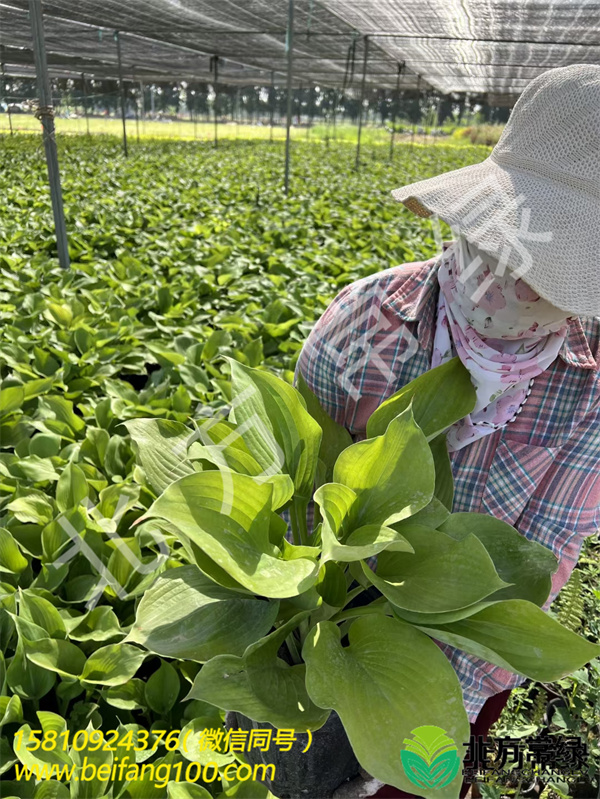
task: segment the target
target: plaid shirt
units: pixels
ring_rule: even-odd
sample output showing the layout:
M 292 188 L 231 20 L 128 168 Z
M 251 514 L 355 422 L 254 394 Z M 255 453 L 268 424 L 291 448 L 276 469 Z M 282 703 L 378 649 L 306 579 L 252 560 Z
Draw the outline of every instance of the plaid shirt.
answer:
M 560 561 L 544 611 L 548 608 L 576 564 L 584 538 L 596 533 L 600 524 L 600 318 L 573 320 L 558 359 L 534 381 L 530 396 L 514 422 L 450 455 L 455 482 L 454 512 L 487 512 L 511 524 L 527 537 L 549 547 Z M 301 353 L 297 366 L 325 410 L 357 438 L 364 437 L 368 417 L 389 396 L 430 368 L 438 294 L 436 259 L 391 268 L 348 285 L 333 301 L 313 329 Z M 440 644 L 459 676 L 470 721 L 474 721 L 488 697 L 524 682 L 524 678 L 447 645 Z

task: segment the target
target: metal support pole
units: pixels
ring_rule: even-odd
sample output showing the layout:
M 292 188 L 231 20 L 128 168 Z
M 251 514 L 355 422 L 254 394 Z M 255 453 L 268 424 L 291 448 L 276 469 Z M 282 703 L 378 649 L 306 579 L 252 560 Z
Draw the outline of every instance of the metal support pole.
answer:
M 417 107 L 419 110 L 420 90 L 420 83 L 421 77 L 419 74 L 417 77 Z M 416 122 L 413 122 L 412 132 L 411 139 L 411 149 L 414 145 L 414 142 L 416 130 Z
M 127 135 L 126 126 L 126 106 L 125 91 L 122 73 L 122 64 L 121 49 L 119 31 L 115 31 L 115 38 L 117 50 L 119 83 L 121 106 L 121 110 L 123 133 L 123 148 L 125 157 L 128 157 Z
M 219 55 L 211 56 L 211 70 L 214 69 L 214 77 L 215 75 L 214 88 L 215 95 L 214 102 L 214 146 L 218 147 L 218 111 L 217 107 L 218 99 L 218 69 Z
M 363 69 L 361 87 L 358 127 L 357 146 L 356 153 L 355 168 L 359 170 L 360 164 L 360 156 L 361 142 L 362 124 L 366 87 L 366 77 L 368 60 L 369 40 L 368 34 L 363 37 L 364 46 L 363 63 Z
M 85 77 L 85 73 L 82 72 L 81 75 L 82 84 L 83 98 L 84 114 L 86 122 L 86 132 L 89 137 L 90 134 L 90 130 L 88 110 L 87 91 L 87 86 Z
M 144 84 L 141 79 L 139 82 L 140 89 L 141 103 L 141 118 L 143 123 L 145 117 L 145 88 Z
M 34 57 L 37 77 L 39 100 L 39 106 L 36 116 L 40 119 L 43 130 L 43 137 L 49 180 L 59 262 L 62 268 L 70 268 L 70 262 L 64 212 L 55 134 L 54 117 L 50 81 L 47 66 L 44 33 L 42 4 L 40 0 L 29 0 L 29 10 L 33 39 Z
M 391 135 L 389 159 L 391 162 L 393 159 L 393 155 L 395 132 L 395 128 L 397 113 L 397 109 L 399 97 L 400 79 L 404 66 L 404 61 L 400 64 L 398 64 L 398 69 L 395 93 L 392 103 L 392 131 Z
M 292 103 L 293 99 L 292 95 L 293 75 L 293 46 L 294 24 L 294 0 L 288 0 L 288 17 L 286 46 L 287 52 L 287 107 L 286 130 L 285 164 L 284 181 L 284 190 L 287 197 L 289 191 L 290 148 L 292 113 Z
M 337 110 L 339 102 L 339 96 L 337 87 L 334 91 L 334 96 L 333 119 L 333 137 L 334 141 L 337 141 L 337 128 L 336 124 L 337 114 Z
M 135 77 L 135 73 L 136 72 L 132 71 L 132 79 L 133 83 L 132 88 L 132 92 L 134 103 L 134 108 L 136 131 L 136 139 L 138 146 L 140 143 L 140 136 L 139 113 L 139 108 L 138 99 L 134 89 L 136 81 Z
M 274 71 L 271 71 L 271 80 L 270 103 L 270 142 L 273 143 L 273 136 L 274 114 L 275 94 L 274 75 Z

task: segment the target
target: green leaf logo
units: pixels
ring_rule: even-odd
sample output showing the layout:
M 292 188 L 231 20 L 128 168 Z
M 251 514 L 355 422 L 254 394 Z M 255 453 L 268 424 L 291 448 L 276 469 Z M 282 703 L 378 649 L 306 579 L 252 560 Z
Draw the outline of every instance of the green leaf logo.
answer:
M 431 725 L 426 725 L 415 728 L 411 732 L 412 738 L 404 738 L 405 748 L 401 750 L 401 761 L 407 778 L 414 784 L 423 788 L 441 788 L 449 784 L 456 776 L 461 764 L 461 759 L 458 754 L 458 749 L 453 739 L 449 737 L 444 729 Z

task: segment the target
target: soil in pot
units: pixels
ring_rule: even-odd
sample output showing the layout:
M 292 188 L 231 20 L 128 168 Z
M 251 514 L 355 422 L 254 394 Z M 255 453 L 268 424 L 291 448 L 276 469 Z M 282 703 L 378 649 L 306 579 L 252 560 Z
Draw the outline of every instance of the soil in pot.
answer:
M 270 790 L 278 799 L 330 799 L 333 793 L 342 783 L 357 776 L 359 772 L 359 764 L 355 757 L 339 716 L 333 710 L 322 728 L 312 732 L 312 743 L 307 752 L 303 752 L 309 742 L 307 733 L 294 732 L 296 739 L 289 751 L 283 751 L 273 742 L 277 729 L 267 723 L 255 722 L 242 714 L 230 711 L 226 715 L 225 725 L 229 729 L 241 729 L 247 731 L 254 729 L 271 729 L 273 733 L 269 748 L 263 751 L 255 747 L 243 753 L 250 764 L 273 764 L 275 768 L 275 778 L 263 780 Z

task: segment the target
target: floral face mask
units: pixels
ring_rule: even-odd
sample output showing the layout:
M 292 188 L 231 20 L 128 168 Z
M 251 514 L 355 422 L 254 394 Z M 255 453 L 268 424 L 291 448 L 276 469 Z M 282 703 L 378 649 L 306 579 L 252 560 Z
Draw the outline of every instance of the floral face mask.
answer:
M 511 272 L 498 269 L 498 261 L 462 237 L 456 244 L 462 248 L 456 260 L 456 293 L 454 299 L 468 323 L 483 337 L 506 340 L 538 339 L 560 330 L 569 316 L 565 311 L 557 308 L 541 297 L 522 278 L 515 278 Z

